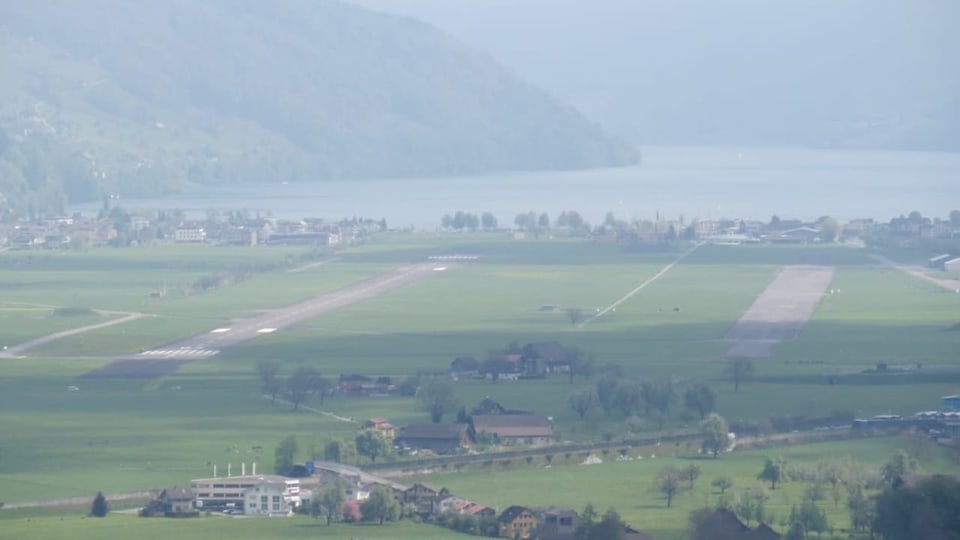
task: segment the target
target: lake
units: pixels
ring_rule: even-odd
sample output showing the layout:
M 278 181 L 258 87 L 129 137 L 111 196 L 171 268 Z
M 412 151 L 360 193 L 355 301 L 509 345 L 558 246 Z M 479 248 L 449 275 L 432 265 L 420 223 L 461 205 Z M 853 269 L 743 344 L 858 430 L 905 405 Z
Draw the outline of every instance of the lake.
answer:
M 768 220 L 773 216 L 811 220 L 826 214 L 844 220 L 866 217 L 884 220 L 918 209 L 923 215 L 946 218 L 950 210 L 960 209 L 960 153 L 756 148 L 651 147 L 643 149 L 643 164 L 635 167 L 579 171 L 506 173 L 470 177 L 335 181 L 194 188 L 171 198 L 122 200 L 124 208 L 181 209 L 191 216 L 201 217 L 208 210 L 244 210 L 280 218 L 321 217 L 335 219 L 354 217 L 385 218 L 391 227 L 437 228 L 443 215 L 461 210 L 476 213 L 493 211 L 501 225 L 512 224 L 516 214 L 527 211 L 546 212 L 554 219 L 562 210 L 576 210 L 589 221 L 597 224 L 609 210 L 621 219 L 654 219 L 658 214 L 666 218 L 736 218 Z M 96 213 L 99 203 L 71 206 L 73 212 Z

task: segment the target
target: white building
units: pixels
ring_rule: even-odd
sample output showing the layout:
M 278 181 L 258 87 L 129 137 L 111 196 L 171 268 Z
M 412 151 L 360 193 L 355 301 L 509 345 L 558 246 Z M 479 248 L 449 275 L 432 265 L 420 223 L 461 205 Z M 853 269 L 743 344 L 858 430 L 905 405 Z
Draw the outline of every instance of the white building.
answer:
M 292 514 L 300 501 L 298 480 L 287 479 L 283 482 L 263 483 L 244 491 L 244 514 L 255 516 L 287 516 Z M 289 485 L 290 481 L 297 482 L 296 486 Z
M 200 228 L 182 228 L 175 230 L 174 239 L 177 242 L 188 242 L 201 243 L 206 240 L 206 233 L 204 229 Z
M 247 493 L 261 487 L 263 492 L 252 491 L 260 496 L 267 495 L 269 504 L 268 512 L 272 515 L 273 501 L 272 497 L 275 493 L 280 496 L 281 500 L 286 506 L 281 505 L 281 509 L 278 513 L 286 514 L 291 509 L 299 505 L 300 501 L 299 495 L 300 491 L 299 479 L 292 479 L 276 475 L 246 475 L 196 479 L 191 481 L 191 488 L 196 496 L 196 508 L 201 509 L 209 509 L 236 508 L 243 507 L 247 500 Z M 258 515 L 263 502 L 258 498 L 257 505 Z M 267 489 L 264 486 L 280 486 Z

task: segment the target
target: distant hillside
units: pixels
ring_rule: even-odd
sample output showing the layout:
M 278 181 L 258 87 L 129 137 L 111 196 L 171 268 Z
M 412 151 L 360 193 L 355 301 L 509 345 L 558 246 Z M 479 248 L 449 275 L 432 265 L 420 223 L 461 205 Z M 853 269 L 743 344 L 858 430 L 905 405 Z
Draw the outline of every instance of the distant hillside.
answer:
M 192 182 L 201 184 L 469 174 L 505 170 L 571 169 L 636 163 L 637 152 L 572 109 L 522 81 L 488 57 L 413 19 L 376 13 L 330 0 L 146 0 L 38 0 L 1 3 L 0 11 L 0 191 L 10 205 L 42 212 L 54 210 L 65 202 L 94 199 L 109 193 L 140 195 L 174 191 Z
M 434 24 L 466 42 L 492 52 L 531 81 L 565 99 L 616 132 L 640 144 L 695 145 L 795 145 L 842 148 L 886 148 L 960 152 L 960 31 L 960 3 L 956 0 L 642 0 L 522 0 L 523 9 L 516 9 L 517 0 L 348 0 L 366 6 L 410 15 Z

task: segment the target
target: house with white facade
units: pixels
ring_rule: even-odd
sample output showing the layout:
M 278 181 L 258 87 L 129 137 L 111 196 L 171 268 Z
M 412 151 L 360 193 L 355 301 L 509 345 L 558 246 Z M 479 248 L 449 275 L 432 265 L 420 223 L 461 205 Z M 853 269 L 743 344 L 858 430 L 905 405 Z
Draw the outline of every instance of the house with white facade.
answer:
M 282 482 L 265 482 L 246 489 L 243 494 L 243 509 L 245 515 L 258 516 L 285 516 L 292 515 L 300 501 L 298 484 L 294 493 L 291 489 L 291 481 L 299 484 L 298 480 L 286 479 Z
M 251 492 L 256 495 L 256 510 L 252 515 L 285 515 L 300 504 L 300 480 L 276 475 L 242 475 L 191 480 L 191 488 L 196 498 L 195 506 L 199 509 L 243 508 L 248 514 L 247 506 L 248 496 Z M 263 506 L 262 496 L 268 496 L 266 512 L 262 514 Z M 280 497 L 277 511 L 273 511 L 275 494 Z

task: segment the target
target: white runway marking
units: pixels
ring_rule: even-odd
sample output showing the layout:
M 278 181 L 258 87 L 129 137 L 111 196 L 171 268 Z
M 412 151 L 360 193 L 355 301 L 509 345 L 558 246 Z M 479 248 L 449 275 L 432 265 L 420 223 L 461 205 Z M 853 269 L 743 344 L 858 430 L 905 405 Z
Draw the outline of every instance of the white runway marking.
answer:
M 211 330 L 210 334 L 211 333 L 215 333 L 213 334 L 220 333 L 230 332 L 231 328 L 216 328 L 218 329 Z
M 262 333 L 260 334 L 267 333 L 272 333 L 276 331 L 278 329 L 274 328 L 262 328 L 258 330 L 257 329 L 257 333 Z
M 220 350 L 183 347 L 175 349 L 155 349 L 142 352 L 140 356 L 156 358 L 204 358 L 216 355 Z
M 579 329 L 582 328 L 593 321 L 611 311 L 616 312 L 616 307 L 630 299 L 633 296 L 646 287 L 659 279 L 677 264 L 703 244 L 698 242 L 696 245 L 681 254 L 675 259 L 664 267 L 656 274 L 633 289 L 617 300 L 613 303 L 599 311 L 593 316 L 577 325 Z

